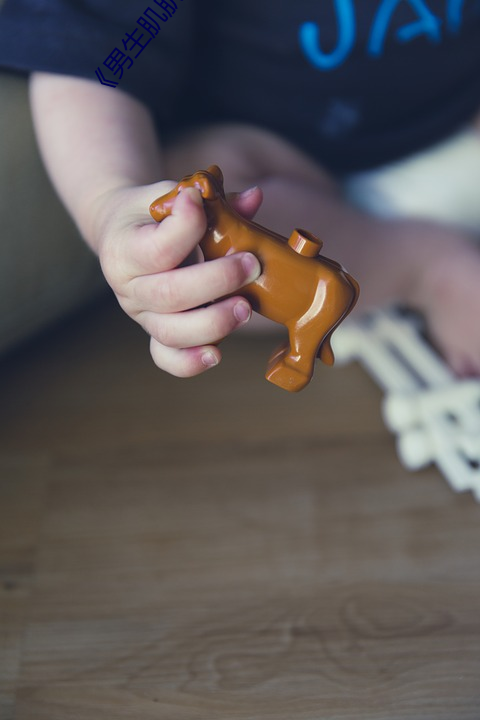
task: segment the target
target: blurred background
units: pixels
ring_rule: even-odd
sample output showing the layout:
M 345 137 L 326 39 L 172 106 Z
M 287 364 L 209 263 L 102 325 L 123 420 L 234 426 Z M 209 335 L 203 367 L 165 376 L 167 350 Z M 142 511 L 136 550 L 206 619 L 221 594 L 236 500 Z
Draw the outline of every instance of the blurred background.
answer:
M 393 440 L 380 419 L 380 391 L 357 364 L 331 369 L 318 365 L 311 386 L 294 396 L 267 383 L 263 377 L 273 338 L 232 336 L 225 344 L 222 365 L 198 378 L 181 381 L 157 370 L 149 358 L 147 335 L 123 315 L 99 275 L 98 262 L 84 246 L 55 196 L 38 158 L 29 117 L 25 79 L 0 75 L 0 266 L 0 718 L 20 720 L 143 718 L 178 720 L 286 720 L 418 718 L 478 719 L 480 703 L 480 510 L 471 495 L 454 494 L 433 466 L 414 475 L 398 465 Z

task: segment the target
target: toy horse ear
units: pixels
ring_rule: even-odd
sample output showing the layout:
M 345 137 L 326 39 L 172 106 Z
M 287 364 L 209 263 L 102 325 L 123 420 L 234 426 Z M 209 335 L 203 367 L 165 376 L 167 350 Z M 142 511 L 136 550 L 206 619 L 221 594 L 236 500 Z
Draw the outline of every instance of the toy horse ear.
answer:
M 216 197 L 218 197 L 218 190 L 217 190 L 214 178 L 210 178 L 206 173 L 198 173 L 199 177 L 195 183 L 195 187 L 199 189 L 202 196 L 204 200 L 215 200 Z
M 223 187 L 224 179 L 223 174 L 219 166 L 215 165 L 211 165 L 207 170 L 207 172 L 215 177 L 219 184 Z
M 215 200 L 219 195 L 223 196 L 223 176 L 222 172 L 218 166 L 212 165 L 205 171 L 198 172 L 193 175 L 185 179 L 189 181 L 188 187 L 195 186 L 201 193 L 202 197 L 206 200 Z

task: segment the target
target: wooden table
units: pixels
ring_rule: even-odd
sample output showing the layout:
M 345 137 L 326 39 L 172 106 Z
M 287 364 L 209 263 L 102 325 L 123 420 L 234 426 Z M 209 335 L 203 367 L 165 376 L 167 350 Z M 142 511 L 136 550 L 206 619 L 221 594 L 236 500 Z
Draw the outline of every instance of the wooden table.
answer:
M 455 495 L 434 468 L 413 475 L 400 468 L 392 440 L 380 419 L 380 393 L 359 367 L 317 368 L 313 383 L 299 395 L 291 395 L 263 381 L 263 372 L 273 338 L 236 338 L 225 343 L 222 366 L 196 379 L 178 380 L 159 372 L 149 360 L 147 337 L 109 301 L 54 333 L 3 361 L 0 370 L 0 576 L 1 584 L 0 715 L 3 720 L 295 720 L 480 719 L 480 506 L 468 495 Z

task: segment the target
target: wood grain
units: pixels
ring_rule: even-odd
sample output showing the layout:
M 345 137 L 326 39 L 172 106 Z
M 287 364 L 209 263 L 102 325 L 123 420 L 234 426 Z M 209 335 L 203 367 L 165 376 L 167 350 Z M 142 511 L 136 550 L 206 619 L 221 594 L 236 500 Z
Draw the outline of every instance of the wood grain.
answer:
M 107 720 L 129 718 L 172 720 L 419 720 L 480 720 L 480 507 L 469 495 L 454 495 L 434 468 L 413 475 L 402 470 L 380 416 L 380 393 L 357 366 L 329 370 L 318 365 L 312 385 L 299 395 L 290 395 L 263 381 L 264 366 L 272 348 L 272 338 L 235 338 L 225 343 L 223 364 L 200 378 L 180 381 L 161 373 L 149 362 L 147 338 L 109 301 L 3 361 L 0 370 L 0 610 L 1 614 L 0 687 L 2 720 Z

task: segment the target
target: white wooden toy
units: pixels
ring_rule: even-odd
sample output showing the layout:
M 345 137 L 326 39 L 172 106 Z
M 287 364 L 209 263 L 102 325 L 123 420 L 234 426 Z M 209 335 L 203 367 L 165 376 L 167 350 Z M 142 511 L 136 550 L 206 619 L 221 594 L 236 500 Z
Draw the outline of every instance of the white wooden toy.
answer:
M 480 502 L 480 380 L 461 380 L 455 377 L 424 337 L 418 317 L 394 307 L 369 313 L 356 320 L 347 322 L 335 332 L 332 344 L 337 362 L 341 364 L 355 359 L 362 364 L 385 392 L 383 414 L 387 427 L 396 435 L 399 458 L 406 469 L 417 470 L 433 462 L 437 465 L 455 491 L 471 490 Z

